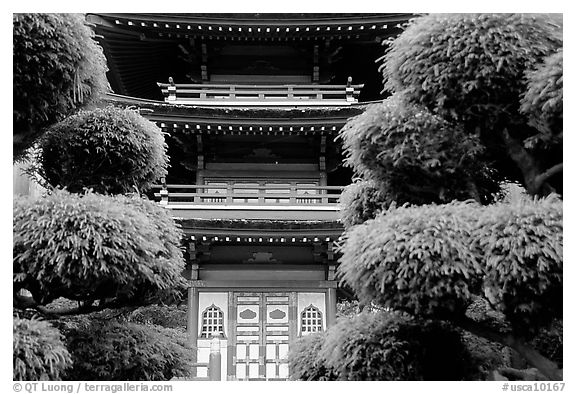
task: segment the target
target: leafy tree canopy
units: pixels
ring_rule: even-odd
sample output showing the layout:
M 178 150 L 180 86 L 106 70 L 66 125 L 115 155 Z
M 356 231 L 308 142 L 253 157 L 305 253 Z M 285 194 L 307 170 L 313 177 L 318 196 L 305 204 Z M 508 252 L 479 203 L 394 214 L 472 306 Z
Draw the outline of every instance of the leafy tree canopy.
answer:
M 395 93 L 401 93 L 408 101 L 422 105 L 446 120 L 462 124 L 466 133 L 480 136 L 489 156 L 489 163 L 510 179 L 521 181 L 530 194 L 547 194 L 554 190 L 561 191 L 561 178 L 551 178 L 561 170 L 561 137 L 556 139 L 544 149 L 536 149 L 535 138 L 540 139 L 538 130 L 527 123 L 525 114 L 520 112 L 522 98 L 533 103 L 535 96 L 542 96 L 543 102 L 553 90 L 556 108 L 561 107 L 561 80 L 558 69 L 559 59 L 551 60 L 551 65 L 540 68 L 546 57 L 557 53 L 563 44 L 561 15 L 495 14 L 432 14 L 414 20 L 402 34 L 391 43 L 381 67 L 386 88 Z M 531 124 L 550 123 L 550 113 L 538 111 L 527 114 Z M 541 82 L 554 72 L 554 89 Z M 525 102 L 523 111 L 532 110 Z M 552 64 L 556 64 L 555 72 L 551 70 Z M 541 89 L 548 89 L 549 93 L 543 93 Z M 530 74 L 533 69 L 539 75 Z M 528 85 L 531 92 L 525 93 Z M 557 112 L 553 117 L 558 120 Z M 527 72 L 529 81 L 525 78 Z
M 14 202 L 13 242 L 15 283 L 14 292 L 22 288 L 29 290 L 38 304 L 44 305 L 59 297 L 90 303 L 95 300 L 108 299 L 125 302 L 143 303 L 151 296 L 161 292 L 175 291 L 184 284 L 181 273 L 184 268 L 184 260 L 180 248 L 181 232 L 165 210 L 152 202 L 136 198 L 104 196 L 92 193 L 77 195 L 56 189 L 52 194 L 40 199 L 23 198 Z
M 50 185 L 56 187 L 63 187 L 72 192 L 82 192 L 84 188 L 89 188 L 98 193 L 109 194 L 118 194 L 145 190 L 161 177 L 166 175 L 168 166 L 167 147 L 160 129 L 153 123 L 147 120 L 133 110 L 109 107 L 87 111 L 82 111 L 75 115 L 69 117 L 50 128 L 40 140 L 36 160 L 37 166 L 36 173 Z
M 185 338 L 185 333 L 171 329 L 153 325 L 142 325 L 129 322 L 94 318 L 81 320 L 75 324 L 67 324 L 62 329 L 66 334 L 66 343 L 71 352 L 73 363 L 65 378 L 72 380 L 139 380 L 166 381 L 176 377 L 185 377 L 191 374 L 193 358 L 192 351 L 184 346 Z
M 528 70 L 534 69 L 543 59 L 562 46 L 562 19 L 559 15 L 527 14 L 432 14 L 414 20 L 412 24 L 392 43 L 382 66 L 386 88 L 393 92 L 402 92 L 412 101 L 422 104 L 444 118 L 474 125 L 480 124 L 485 128 L 489 128 L 504 114 L 510 115 L 517 111 L 520 97 L 525 88 L 524 74 Z
M 351 318 L 339 319 L 337 323 L 327 331 L 325 340 L 317 357 L 325 360 L 325 367 L 337 375 L 338 380 L 464 380 L 472 367 L 470 357 L 457 332 L 446 324 L 420 319 L 415 319 L 396 313 L 385 312 L 369 313 L 364 312 Z
M 448 202 L 454 199 L 465 200 L 471 198 L 484 202 L 491 201 L 493 193 L 498 190 L 498 179 L 485 163 L 483 147 L 476 135 L 466 133 L 457 125 L 453 124 L 430 112 L 422 106 L 412 104 L 399 95 L 393 95 L 379 104 L 372 105 L 363 113 L 349 120 L 340 133 L 346 157 L 345 164 L 353 168 L 356 174 L 379 188 L 388 201 L 395 201 L 400 204 L 407 203 Z
M 485 296 L 494 308 L 506 316 L 516 332 L 522 335 L 530 335 L 562 314 L 562 203 L 556 195 L 542 200 L 521 199 L 512 203 L 498 203 L 483 207 L 477 204 L 457 202 L 441 205 L 406 206 L 382 212 L 376 218 L 347 230 L 339 270 L 345 283 L 353 288 L 358 296 L 396 310 L 402 310 L 417 316 L 456 319 L 464 314 L 474 295 Z
M 77 14 L 13 14 L 13 141 L 14 155 L 17 159 L 42 132 L 44 128 L 62 119 L 76 109 L 98 98 L 99 94 L 105 92 L 108 88 L 106 76 L 106 60 L 101 49 L 93 39 L 93 33 L 85 23 L 83 15 Z
M 528 85 L 528 89 L 523 93 L 521 103 L 520 112 L 526 115 L 529 119 L 529 123 L 541 133 L 533 137 L 525 143 L 529 148 L 535 148 L 538 144 L 545 145 L 539 148 L 544 148 L 557 145 L 562 143 L 563 121 L 563 49 L 551 55 L 536 69 L 527 73 Z
M 30 319 L 24 319 L 14 315 L 13 320 L 13 379 L 21 381 L 50 380 L 61 380 L 65 370 L 72 366 L 72 359 L 70 354 L 66 348 L 63 341 L 64 339 L 60 332 L 49 323 L 45 321 Z

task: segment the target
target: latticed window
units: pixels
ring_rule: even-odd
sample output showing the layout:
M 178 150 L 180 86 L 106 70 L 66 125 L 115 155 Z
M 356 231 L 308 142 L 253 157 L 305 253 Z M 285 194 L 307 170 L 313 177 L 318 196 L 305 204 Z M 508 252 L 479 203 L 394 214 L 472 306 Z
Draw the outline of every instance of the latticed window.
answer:
M 206 338 L 213 336 L 224 336 L 224 329 L 223 314 L 222 310 L 213 304 L 203 311 L 202 318 L 202 326 L 201 337 Z
M 301 335 L 307 335 L 311 333 L 322 331 L 323 326 L 322 319 L 322 315 L 319 309 L 312 305 L 310 305 L 302 311 L 301 318 Z

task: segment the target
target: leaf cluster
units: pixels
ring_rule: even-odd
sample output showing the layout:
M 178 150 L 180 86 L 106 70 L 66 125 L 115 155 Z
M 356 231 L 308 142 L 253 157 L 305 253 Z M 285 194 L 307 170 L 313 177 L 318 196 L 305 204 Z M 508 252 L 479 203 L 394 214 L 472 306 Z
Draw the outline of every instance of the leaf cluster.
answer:
M 180 247 L 181 233 L 166 211 L 152 202 L 137 198 L 103 196 L 93 193 L 77 195 L 61 190 L 57 190 L 42 199 L 23 198 L 14 202 L 13 240 L 15 288 L 25 288 L 31 292 L 36 302 L 45 304 L 59 297 L 65 297 L 72 300 L 89 301 L 107 298 L 145 302 L 149 295 L 183 286 L 181 272 L 184 267 L 184 261 Z
M 85 23 L 83 15 L 77 14 L 13 14 L 13 126 L 14 134 L 21 133 L 27 134 L 25 140 L 14 143 L 15 155 L 29 146 L 41 129 L 62 119 L 76 109 L 98 98 L 100 94 L 108 90 L 106 75 L 106 61 L 101 48 L 93 39 L 93 32 Z
M 543 142 L 547 145 L 554 143 L 561 143 L 561 135 L 563 128 L 563 50 L 561 49 L 555 53 L 546 58 L 544 62 L 535 69 L 527 73 L 527 77 L 528 85 L 527 90 L 523 93 L 521 101 L 520 112 L 528 117 L 529 123 L 541 133 L 536 140 L 532 139 L 527 147 L 532 148 L 539 140 Z M 559 137 L 560 141 L 556 141 Z
M 365 222 L 366 220 L 374 218 L 380 211 L 389 207 L 392 203 L 387 195 L 380 188 L 374 181 L 365 181 L 357 178 L 354 182 L 345 187 L 341 195 L 339 202 L 341 206 L 340 215 L 340 220 L 346 228 Z
M 338 380 L 460 380 L 465 379 L 471 366 L 468 353 L 461 341 L 458 333 L 447 325 L 426 320 L 416 320 L 397 313 L 384 312 L 370 313 L 364 312 L 351 318 L 341 318 L 327 332 L 317 357 L 325 361 L 325 368 L 336 373 Z M 443 363 L 437 363 L 440 358 Z
M 186 310 L 173 305 L 149 305 L 140 307 L 130 313 L 126 317 L 127 321 L 140 324 L 149 324 L 156 325 L 168 328 L 181 328 L 187 325 Z
M 185 333 L 171 329 L 152 325 L 143 325 L 127 322 L 120 322 L 113 320 L 106 320 L 94 319 L 66 330 L 66 341 L 74 362 L 73 366 L 67 374 L 67 379 L 74 380 L 135 380 L 166 381 L 176 377 L 188 376 L 192 368 L 192 352 L 183 346 L 185 342 Z
M 444 205 L 404 206 L 384 211 L 375 218 L 345 231 L 339 270 L 343 283 L 352 287 L 358 297 L 366 302 L 374 301 L 386 307 L 407 312 L 414 315 L 425 316 L 463 314 L 471 295 L 478 291 L 481 268 L 478 257 L 470 247 L 470 236 L 473 222 L 470 218 L 471 212 L 476 205 L 470 202 L 453 202 Z
M 66 369 L 72 366 L 72 358 L 63 342 L 64 338 L 57 329 L 52 326 L 48 322 L 34 319 L 23 319 L 17 316 L 13 316 L 13 379 L 20 381 L 53 380 L 60 380 Z
M 464 132 L 462 128 L 431 113 L 424 107 L 412 104 L 399 95 L 393 95 L 380 103 L 369 106 L 365 112 L 349 120 L 340 132 L 346 157 L 344 163 L 355 171 L 362 179 L 373 182 L 381 191 L 388 201 L 395 201 L 400 204 L 407 203 L 419 204 L 432 202 L 441 203 L 472 198 L 482 202 L 489 202 L 494 192 L 498 190 L 497 179 L 483 159 L 484 152 L 478 136 Z
M 326 365 L 326 359 L 322 357 L 320 353 L 326 339 L 326 332 L 321 332 L 297 338 L 291 345 L 288 356 L 290 376 L 291 380 L 314 381 L 330 381 L 337 380 L 337 376 L 335 372 Z
M 562 313 L 562 202 L 555 194 L 543 199 L 531 199 L 524 197 L 487 206 L 463 202 L 454 202 L 443 205 L 405 206 L 382 212 L 374 219 L 350 228 L 345 231 L 339 270 L 343 283 L 350 286 L 361 299 L 376 302 L 388 308 L 404 311 L 416 316 L 445 319 L 460 319 L 475 295 L 485 296 L 495 310 L 504 314 L 515 333 L 526 336 L 533 335 L 538 328 L 548 324 Z
M 557 195 L 551 195 L 543 199 L 522 198 L 508 203 L 498 203 L 482 208 L 471 235 L 471 239 L 483 266 L 483 283 L 484 295 L 497 310 L 502 311 L 516 332 L 527 334 L 534 334 L 535 330 L 550 323 L 554 317 L 562 317 L 563 261 L 563 215 L 562 202 Z
M 167 145 L 160 129 L 153 123 L 144 118 L 134 110 L 110 106 L 89 111 L 81 111 L 77 114 L 69 117 L 49 129 L 40 141 L 37 161 L 41 167 L 37 170 L 39 176 L 54 187 L 63 187 L 72 192 L 81 192 L 86 188 L 92 189 L 96 192 L 104 194 L 117 194 L 144 191 L 161 177 L 166 175 L 168 166 Z
M 413 102 L 421 104 L 445 118 L 464 123 L 467 129 L 474 130 L 476 125 L 488 131 L 503 116 L 509 118 L 518 112 L 520 96 L 525 89 L 524 72 L 534 68 L 544 58 L 562 46 L 562 20 L 560 15 L 532 14 L 433 14 L 414 19 L 408 27 L 390 46 L 381 68 L 386 88 L 393 92 L 402 92 Z

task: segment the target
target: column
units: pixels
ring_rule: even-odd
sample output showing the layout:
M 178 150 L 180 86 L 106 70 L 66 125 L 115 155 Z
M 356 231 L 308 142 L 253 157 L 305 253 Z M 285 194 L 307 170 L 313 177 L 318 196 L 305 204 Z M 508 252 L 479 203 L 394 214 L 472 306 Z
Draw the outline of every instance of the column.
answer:
M 327 329 L 334 324 L 336 320 L 336 315 L 337 311 L 336 304 L 336 288 L 329 288 L 327 292 L 327 297 L 326 306 L 327 308 L 326 312 Z
M 198 288 L 194 287 L 188 287 L 187 314 L 187 333 L 188 343 L 193 353 L 193 362 L 197 362 L 197 350 L 198 328 L 199 299 L 198 292 Z M 196 376 L 196 371 L 194 371 L 192 376 Z

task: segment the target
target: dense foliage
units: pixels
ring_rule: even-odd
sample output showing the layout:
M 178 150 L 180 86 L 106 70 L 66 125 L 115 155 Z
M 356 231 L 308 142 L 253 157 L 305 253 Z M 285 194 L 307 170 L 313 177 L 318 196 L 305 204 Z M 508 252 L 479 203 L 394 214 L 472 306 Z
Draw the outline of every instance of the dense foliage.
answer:
M 315 381 L 330 381 L 337 380 L 337 376 L 333 370 L 326 365 L 326 360 L 320 353 L 326 339 L 326 331 L 305 336 L 300 337 L 295 341 L 291 345 L 288 357 L 290 376 L 292 380 Z
M 166 211 L 152 202 L 123 196 L 111 197 L 91 193 L 77 195 L 56 189 L 52 194 L 40 199 L 23 198 L 14 202 L 13 244 L 14 256 L 15 291 L 23 287 L 31 292 L 36 302 L 45 304 L 59 297 L 65 297 L 72 300 L 91 301 L 106 298 L 129 299 L 135 302 L 145 302 L 148 295 L 176 288 L 184 283 L 180 273 L 185 265 L 180 247 L 181 232 Z
M 550 323 L 554 317 L 562 317 L 563 269 L 563 215 L 562 202 L 555 194 L 543 199 L 518 199 L 509 203 L 498 203 L 482 208 L 478 219 L 471 234 L 471 239 L 476 249 L 483 268 L 483 287 L 485 296 L 497 310 L 503 312 L 515 331 L 524 334 L 534 334 L 537 329 Z
M 187 323 L 186 313 L 186 309 L 178 307 L 174 305 L 149 305 L 147 306 L 142 306 L 131 312 L 126 316 L 126 320 L 135 323 L 156 325 L 168 328 L 185 328 Z
M 382 210 L 386 209 L 390 206 L 391 202 L 387 197 L 385 192 L 380 189 L 374 182 L 358 179 L 344 188 L 339 201 L 341 205 L 340 220 L 346 228 L 358 224 L 362 223 L 369 219 L 371 219 Z
M 482 146 L 477 136 L 465 133 L 461 128 L 431 113 L 423 107 L 411 104 L 399 96 L 395 95 L 378 104 L 371 105 L 365 112 L 348 121 L 340 132 L 346 156 L 345 163 L 352 168 L 361 177 L 379 187 L 389 200 L 401 204 L 405 203 L 448 202 L 454 199 L 464 200 L 472 198 L 482 202 L 489 202 L 498 188 L 497 180 L 484 161 Z
M 192 351 L 184 347 L 185 337 L 184 331 L 180 333 L 170 329 L 152 325 L 141 325 L 133 323 L 110 320 L 93 319 L 83 321 L 66 329 L 66 341 L 74 362 L 73 366 L 67 374 L 67 379 L 74 380 L 144 380 L 163 381 L 178 377 L 189 376 L 192 366 Z
M 61 120 L 78 107 L 98 98 L 99 94 L 107 90 L 106 69 L 106 60 L 101 49 L 92 38 L 94 33 L 85 24 L 83 15 L 75 14 L 13 14 L 13 126 L 14 138 L 13 143 L 15 156 L 19 156 L 33 141 L 36 136 L 40 134 L 43 128 Z
M 562 47 L 562 15 L 494 14 L 432 14 L 414 20 L 402 34 L 391 43 L 381 68 L 384 76 L 385 88 L 397 94 L 401 93 L 410 102 L 422 105 L 444 119 L 461 124 L 467 134 L 479 136 L 486 151 L 487 163 L 508 179 L 521 181 L 531 195 L 541 195 L 562 190 L 561 176 L 556 176 L 561 170 L 562 136 L 558 133 L 542 147 L 536 145 L 544 138 L 537 129 L 529 125 L 549 124 L 551 112 L 534 111 L 525 103 L 524 115 L 520 110 L 522 97 L 531 102 L 537 97 L 561 110 L 561 81 L 558 77 L 558 66 L 561 62 L 562 52 L 546 66 L 541 66 L 547 56 L 554 54 Z M 553 75 L 550 103 L 547 95 L 548 79 L 546 73 Z M 553 116 L 557 122 L 560 117 L 557 112 Z M 556 165 L 552 174 L 546 171 Z M 529 81 L 524 77 L 529 72 Z
M 531 146 L 539 142 L 549 145 L 554 144 L 561 143 L 561 134 L 563 130 L 563 49 L 548 57 L 543 64 L 534 70 L 529 72 L 527 76 L 528 82 L 528 87 L 522 96 L 520 111 L 529 118 L 529 123 L 541 132 L 537 139 L 533 138 L 530 142 Z M 555 140 L 560 138 L 560 142 Z
M 544 58 L 562 46 L 562 21 L 560 15 L 526 14 L 432 14 L 422 18 L 416 18 L 406 30 L 392 43 L 382 66 L 386 89 L 395 92 L 403 92 L 410 100 L 421 104 L 447 119 L 461 121 L 466 124 L 484 124 L 488 130 L 503 115 L 508 116 L 517 109 L 521 94 L 524 90 L 524 72 L 534 68 Z
M 514 201 L 487 206 L 455 202 L 443 205 L 406 206 L 383 212 L 373 219 L 345 231 L 340 270 L 344 282 L 351 287 L 361 299 L 377 301 L 384 306 L 416 315 L 455 319 L 463 315 L 474 294 L 484 295 L 496 310 L 502 312 L 517 335 L 532 335 L 537 329 L 550 323 L 554 317 L 560 317 L 562 312 L 562 202 L 556 195 L 541 199 L 519 198 Z
M 60 380 L 65 370 L 72 365 L 72 360 L 70 355 L 63 342 L 63 337 L 57 329 L 51 326 L 48 322 L 37 320 L 23 319 L 13 316 L 13 379 L 23 381 L 46 380 Z
M 81 192 L 85 188 L 90 188 L 99 193 L 114 194 L 143 191 L 167 173 L 168 160 L 166 152 L 167 146 L 161 131 L 155 124 L 142 117 L 134 110 L 117 108 L 112 106 L 88 111 L 82 111 L 51 127 L 39 143 L 39 156 L 37 160 L 40 165 L 40 176 L 52 186 L 66 187 L 70 192 Z
M 471 216 L 475 204 L 455 202 L 447 205 L 405 206 L 382 212 L 374 219 L 348 229 L 344 235 L 345 241 L 339 268 L 343 281 L 353 289 L 358 297 L 368 303 L 373 300 L 386 307 L 426 316 L 464 313 L 471 294 L 476 292 L 479 284 L 477 278 L 482 271 L 475 250 L 470 248 L 469 235 L 473 227 Z
M 394 313 L 385 312 L 371 313 L 364 312 L 352 318 L 343 318 L 327 331 L 326 336 L 318 357 L 325 360 L 325 366 L 335 372 L 338 380 L 464 380 L 470 372 L 471 365 L 468 353 L 462 343 L 459 334 L 447 325 L 424 320 L 416 320 Z

